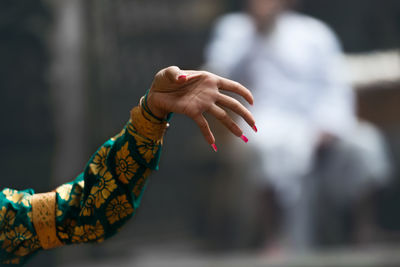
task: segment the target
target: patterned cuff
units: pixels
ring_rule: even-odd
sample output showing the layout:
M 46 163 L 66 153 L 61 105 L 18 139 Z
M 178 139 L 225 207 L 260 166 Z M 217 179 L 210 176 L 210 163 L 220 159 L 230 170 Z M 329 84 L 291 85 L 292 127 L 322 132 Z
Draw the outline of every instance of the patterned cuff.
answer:
M 32 207 L 32 217 L 33 223 L 41 245 L 45 250 L 58 247 L 64 245 L 58 238 L 56 234 L 56 225 L 55 221 L 56 209 L 56 192 L 48 192 L 50 193 L 34 194 L 31 199 Z
M 136 107 L 131 110 L 131 122 L 132 124 L 135 128 L 137 133 L 157 143 L 161 141 L 166 130 L 168 126 L 168 123 L 164 121 L 162 122 L 157 122 L 149 120 L 148 118 L 144 116 L 142 109 L 140 107 Z

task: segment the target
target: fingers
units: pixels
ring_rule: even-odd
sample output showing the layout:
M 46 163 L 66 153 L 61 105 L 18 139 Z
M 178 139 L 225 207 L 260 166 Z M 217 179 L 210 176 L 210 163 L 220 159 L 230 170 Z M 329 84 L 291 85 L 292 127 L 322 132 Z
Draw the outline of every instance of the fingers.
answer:
M 250 91 L 245 87 L 239 83 L 225 78 L 219 77 L 220 78 L 218 86 L 219 89 L 223 90 L 230 91 L 239 95 L 243 97 L 249 104 L 253 105 L 254 101 L 253 97 Z
M 225 110 L 218 106 L 214 104 L 207 112 L 214 116 L 224 125 L 235 135 L 238 137 L 240 137 L 244 134 L 243 133 L 241 129 L 232 119 Z
M 214 136 L 211 131 L 209 127 L 209 125 L 207 121 L 202 114 L 198 116 L 193 118 L 193 119 L 196 123 L 200 129 L 203 135 L 207 142 L 211 145 L 215 144 L 215 140 Z
M 240 103 L 240 102 L 233 98 L 223 94 L 219 94 L 219 96 L 217 100 L 217 104 L 228 108 L 242 117 L 251 127 L 255 127 L 255 120 L 253 116 L 249 110 Z

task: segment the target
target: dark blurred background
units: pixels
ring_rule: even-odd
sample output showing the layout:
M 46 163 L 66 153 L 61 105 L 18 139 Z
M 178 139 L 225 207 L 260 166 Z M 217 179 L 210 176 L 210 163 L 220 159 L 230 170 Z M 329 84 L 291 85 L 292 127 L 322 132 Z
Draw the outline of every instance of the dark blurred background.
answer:
M 2 187 L 33 188 L 38 192 L 50 191 L 56 185 L 73 179 L 83 168 L 88 158 L 106 139 L 119 131 L 128 118 L 129 112 L 150 85 L 154 74 L 163 67 L 175 64 L 183 69 L 197 69 L 204 63 L 203 52 L 216 18 L 221 14 L 242 9 L 242 2 L 237 0 L 188 0 L 184 1 L 138 0 L 63 0 L 2 0 L 0 4 L 0 103 L 2 128 L 0 132 Z M 232 175 L 229 162 L 211 151 L 202 138 L 194 123 L 180 116 L 176 116 L 167 135 L 159 172 L 153 174 L 138 214 L 120 234 L 103 244 L 63 248 L 38 254 L 27 266 L 78 266 L 105 265 L 126 266 L 228 266 L 258 265 L 261 258 L 250 238 L 233 240 L 241 231 L 251 232 L 255 225 L 243 227 L 234 223 L 233 216 L 243 216 L 246 207 L 237 207 L 238 193 L 230 191 L 228 183 L 224 209 L 215 211 L 212 193 L 215 177 Z M 400 39 L 400 2 L 396 0 L 337 0 L 333 1 L 303 0 L 296 6 L 300 11 L 325 21 L 338 35 L 351 65 L 357 67 L 358 58 L 382 51 L 381 65 L 390 64 L 392 72 L 400 69 L 399 43 Z M 395 266 L 397 252 L 400 247 L 400 177 L 396 167 L 390 186 L 383 189 L 375 196 L 373 214 L 379 228 L 379 236 L 364 246 L 352 243 L 349 238 L 328 248 L 349 261 L 346 266 L 355 266 L 350 263 L 357 262 L 358 266 L 385 266 L 377 261 L 376 265 L 371 265 L 371 258 L 391 261 L 389 266 Z M 357 94 L 359 116 L 375 124 L 384 134 L 395 166 L 400 166 L 400 73 L 390 73 L 372 80 L 361 72 L 353 84 Z M 297 266 L 296 263 L 312 262 L 318 265 L 332 260 L 330 266 L 337 266 L 332 256 L 317 253 L 305 258 L 288 259 L 282 266 Z M 220 213 L 224 227 L 213 227 L 209 215 L 210 210 Z M 360 248 L 360 253 L 349 253 Z

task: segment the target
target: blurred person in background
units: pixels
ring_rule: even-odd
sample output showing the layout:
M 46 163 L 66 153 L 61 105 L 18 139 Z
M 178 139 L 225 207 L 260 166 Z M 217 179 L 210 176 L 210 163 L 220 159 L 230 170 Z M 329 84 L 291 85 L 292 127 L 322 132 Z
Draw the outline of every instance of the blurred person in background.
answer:
M 282 223 L 269 230 L 273 235 L 268 238 L 266 246 L 270 248 L 281 248 L 306 249 L 314 246 L 319 241 L 316 235 L 321 224 L 327 239 L 339 236 L 341 231 L 338 226 L 343 217 L 344 210 L 354 209 L 360 222 L 358 232 L 370 226 L 371 222 L 367 212 L 356 203 L 362 203 L 373 189 L 386 183 L 390 169 L 381 135 L 374 127 L 357 119 L 355 113 L 355 101 L 352 88 L 346 83 L 341 62 L 342 53 L 339 41 L 329 27 L 319 20 L 292 11 L 296 1 L 290 0 L 246 0 L 247 8 L 246 12 L 225 15 L 217 21 L 212 37 L 205 54 L 205 67 L 219 74 L 239 81 L 252 90 L 255 97 L 256 106 L 253 111 L 260 128 L 260 135 L 251 139 L 252 148 L 259 153 L 260 162 L 258 170 L 263 179 L 261 183 L 266 192 L 272 191 L 282 215 Z M 268 220 L 272 220 L 279 213 L 275 213 Z M 243 156 L 242 160 L 249 159 Z

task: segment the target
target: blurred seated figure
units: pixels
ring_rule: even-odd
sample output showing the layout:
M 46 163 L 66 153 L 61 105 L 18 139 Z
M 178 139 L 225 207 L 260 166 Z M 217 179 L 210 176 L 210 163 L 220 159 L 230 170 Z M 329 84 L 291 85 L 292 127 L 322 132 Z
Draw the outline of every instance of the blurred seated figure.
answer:
M 289 0 L 246 0 L 247 11 L 223 16 L 217 22 L 210 42 L 206 50 L 206 68 L 223 76 L 239 81 L 253 92 L 256 106 L 252 110 L 258 122 L 259 135 L 249 137 L 252 148 L 259 152 L 259 172 L 263 178 L 261 188 L 268 188 L 272 190 L 282 214 L 282 221 L 276 232 L 278 236 L 266 241 L 286 248 L 307 249 L 317 244 L 316 232 L 319 227 L 317 222 L 323 225 L 323 231 L 334 239 L 337 232 L 336 226 L 343 221 L 342 210 L 355 207 L 372 190 L 386 183 L 389 175 L 390 168 L 385 151 L 383 139 L 377 129 L 365 122 L 358 121 L 355 114 L 355 102 L 353 92 L 342 73 L 344 69 L 341 63 L 342 52 L 338 40 L 329 27 L 317 19 L 297 13 L 291 10 L 296 1 Z

